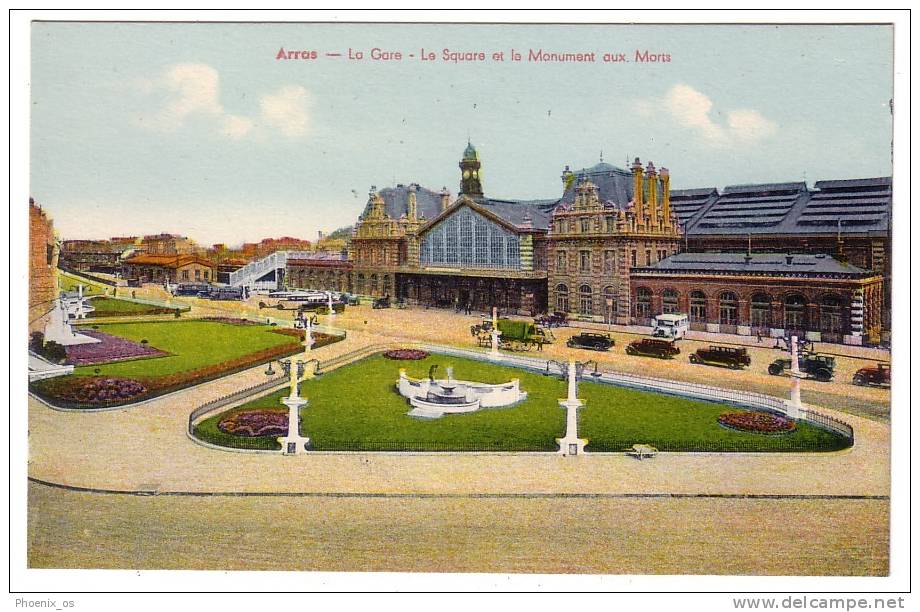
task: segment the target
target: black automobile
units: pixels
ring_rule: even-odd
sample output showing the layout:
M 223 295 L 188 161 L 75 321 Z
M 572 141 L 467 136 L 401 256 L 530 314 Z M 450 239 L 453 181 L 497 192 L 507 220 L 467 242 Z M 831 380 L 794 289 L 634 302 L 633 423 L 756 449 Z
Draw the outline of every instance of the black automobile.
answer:
M 372 305 L 373 309 L 385 309 L 391 307 L 391 300 L 389 296 L 384 297 L 375 299 Z
M 741 369 L 750 365 L 751 360 L 745 348 L 712 345 L 708 347 L 699 349 L 689 357 L 690 363 L 727 367 L 735 369 Z
M 670 359 L 680 353 L 680 350 L 673 341 L 649 338 L 645 338 L 631 342 L 626 348 L 626 353 L 630 355 L 637 355 L 655 357 L 665 359 Z
M 567 341 L 567 346 L 571 348 L 581 348 L 590 350 L 605 351 L 609 350 L 616 342 L 607 334 L 584 332 L 583 333 L 573 336 Z
M 799 354 L 799 368 L 802 373 L 806 374 L 808 378 L 817 380 L 821 382 L 828 382 L 833 378 L 835 366 L 835 357 L 828 355 L 809 353 Z M 791 358 L 781 358 L 773 361 L 768 367 L 768 373 L 775 376 L 785 374 L 791 370 Z

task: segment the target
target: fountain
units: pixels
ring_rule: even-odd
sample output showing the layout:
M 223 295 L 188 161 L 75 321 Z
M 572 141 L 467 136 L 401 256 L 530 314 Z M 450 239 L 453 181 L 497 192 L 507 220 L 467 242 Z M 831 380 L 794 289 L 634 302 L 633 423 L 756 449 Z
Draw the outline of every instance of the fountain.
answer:
M 507 383 L 497 384 L 490 384 L 453 379 L 453 367 L 446 367 L 446 379 L 435 379 L 434 374 L 439 366 L 433 365 L 429 370 L 428 379 L 413 379 L 407 376 L 405 368 L 400 368 L 397 386 L 399 393 L 408 399 L 412 409 L 408 412 L 409 416 L 430 419 L 439 418 L 445 414 L 453 414 L 474 412 L 483 408 L 497 408 L 511 406 L 527 398 L 527 393 L 520 389 L 519 379 L 513 379 Z

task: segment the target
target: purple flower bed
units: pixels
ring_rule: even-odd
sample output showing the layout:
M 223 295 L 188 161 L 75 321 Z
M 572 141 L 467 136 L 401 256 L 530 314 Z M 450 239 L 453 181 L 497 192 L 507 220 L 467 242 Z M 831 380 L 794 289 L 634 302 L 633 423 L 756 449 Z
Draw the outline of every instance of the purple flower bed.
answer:
M 81 384 L 73 388 L 66 399 L 81 402 L 99 403 L 130 399 L 141 395 L 147 391 L 146 387 L 135 380 L 114 378 L 88 378 Z
M 70 365 L 81 366 L 113 362 L 144 357 L 165 356 L 167 353 L 151 347 L 122 338 L 94 330 L 80 328 L 79 333 L 101 340 L 101 342 L 96 343 L 75 345 L 66 347 L 67 358 L 65 363 Z
M 288 427 L 288 416 L 286 412 L 263 410 L 252 410 L 233 414 L 222 419 L 218 424 L 218 428 L 222 431 L 229 434 L 249 437 L 286 435 Z
M 399 360 L 420 360 L 428 357 L 429 353 L 423 350 L 415 349 L 402 348 L 400 349 L 394 349 L 384 352 L 383 356 L 388 359 Z

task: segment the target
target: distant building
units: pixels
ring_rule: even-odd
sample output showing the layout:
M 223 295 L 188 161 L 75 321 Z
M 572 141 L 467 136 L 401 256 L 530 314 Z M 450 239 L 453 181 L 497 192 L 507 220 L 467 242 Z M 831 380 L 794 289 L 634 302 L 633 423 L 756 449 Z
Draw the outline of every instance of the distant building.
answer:
M 142 243 L 144 252 L 150 255 L 185 255 L 202 253 L 203 249 L 192 240 L 187 237 L 166 233 L 143 236 Z
M 43 331 L 53 309 L 59 292 L 56 272 L 58 263 L 59 250 L 52 221 L 41 208 L 30 197 L 29 204 L 29 333 Z
M 286 285 L 291 288 L 302 289 L 315 289 L 345 292 L 350 291 L 350 274 L 353 267 L 345 252 L 314 252 L 308 258 L 288 259 L 285 273 Z
M 215 283 L 217 278 L 217 266 L 209 260 L 197 255 L 162 255 L 142 254 L 125 259 L 122 265 L 122 275 L 125 279 L 142 283 Z

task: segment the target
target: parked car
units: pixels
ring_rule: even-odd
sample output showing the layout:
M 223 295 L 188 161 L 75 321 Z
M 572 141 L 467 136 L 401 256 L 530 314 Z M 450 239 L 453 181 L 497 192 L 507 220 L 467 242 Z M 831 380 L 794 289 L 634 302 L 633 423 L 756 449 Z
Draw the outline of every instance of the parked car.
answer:
M 751 359 L 745 348 L 713 345 L 706 348 L 701 348 L 689 356 L 690 363 L 729 367 L 735 369 L 741 369 L 750 365 Z
M 680 353 L 680 350 L 673 341 L 649 338 L 645 338 L 631 342 L 626 348 L 627 355 L 639 355 L 656 357 L 666 359 L 670 359 Z
M 890 364 L 884 363 L 879 363 L 874 367 L 865 367 L 860 369 L 854 374 L 852 382 L 856 385 L 865 386 L 869 385 L 890 386 L 890 379 L 891 373 Z
M 808 378 L 812 378 L 822 382 L 830 381 L 833 377 L 835 365 L 835 360 L 833 356 L 811 353 L 799 354 L 799 368 L 802 373 L 806 374 Z M 768 367 L 768 372 L 772 375 L 779 375 L 791 370 L 791 358 L 775 359 Z
M 391 301 L 389 295 L 384 297 L 375 299 L 372 305 L 373 309 L 385 309 L 391 307 Z
M 548 328 L 564 326 L 568 326 L 568 317 L 566 313 L 557 311 L 551 314 L 542 315 L 534 321 L 538 324 Z
M 567 346 L 574 348 L 580 348 L 592 350 L 605 351 L 609 350 L 616 342 L 607 334 L 584 332 L 583 333 L 573 336 L 567 341 Z
M 667 313 L 669 314 L 661 314 L 654 317 L 652 335 L 655 337 L 672 339 L 675 340 L 683 338 L 689 330 L 689 318 L 687 314 Z

